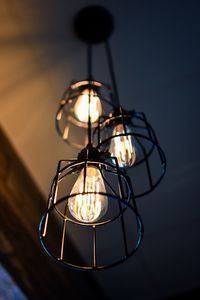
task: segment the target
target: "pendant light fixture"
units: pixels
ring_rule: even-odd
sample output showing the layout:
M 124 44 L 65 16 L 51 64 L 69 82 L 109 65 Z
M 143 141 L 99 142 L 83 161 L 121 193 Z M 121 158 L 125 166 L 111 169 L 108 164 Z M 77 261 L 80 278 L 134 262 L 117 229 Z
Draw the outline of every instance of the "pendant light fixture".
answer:
M 88 141 L 87 129 L 88 127 L 88 112 L 90 111 L 91 130 L 97 127 L 99 118 L 103 115 L 108 115 L 109 112 L 112 106 L 110 85 L 94 80 L 92 66 L 92 51 L 95 44 L 103 42 L 109 37 L 113 30 L 113 23 L 112 18 L 109 12 L 103 8 L 98 6 L 91 6 L 81 10 L 79 14 L 76 16 L 74 24 L 76 35 L 87 44 L 87 78 L 81 81 L 72 81 L 70 85 L 64 93 L 62 99 L 61 97 L 59 108 L 56 115 L 56 128 L 59 135 L 62 139 L 70 145 L 80 149 L 87 145 Z M 89 102 L 89 90 L 90 92 L 90 105 Z
M 120 169 L 134 180 L 134 188 L 135 198 L 141 197 L 153 191 L 160 182 L 164 176 L 166 171 L 166 159 L 163 151 L 158 142 L 155 132 L 152 127 L 148 122 L 144 113 L 133 111 L 126 111 L 120 106 L 114 108 L 113 112 L 108 117 L 102 118 L 97 130 L 98 144 L 97 148 L 103 151 L 108 151 L 117 158 Z M 138 174 L 141 173 L 141 179 L 137 182 Z
M 135 199 L 129 179 L 120 169 L 116 158 L 112 157 L 107 153 L 100 152 L 90 144 L 79 153 L 77 160 L 59 161 L 56 175 L 51 186 L 47 208 L 40 221 L 40 241 L 45 251 L 53 258 L 60 263 L 70 268 L 81 270 L 96 270 L 105 269 L 116 265 L 124 261 L 134 254 L 142 242 L 143 230 L 142 221 L 137 210 Z M 69 239 L 70 235 L 77 248 L 82 259 L 70 256 Z M 54 233 L 57 243 L 52 247 L 48 239 Z
M 94 81 L 92 76 L 88 73 L 88 77 L 84 80 L 76 82 L 73 81 L 64 93 L 62 99 L 61 97 L 59 108 L 56 115 L 56 128 L 58 133 L 61 138 L 71 146 L 73 146 L 78 149 L 82 149 L 83 147 L 87 145 L 88 141 L 87 131 L 88 127 L 88 112 L 90 109 L 91 126 L 91 130 L 97 127 L 100 116 L 110 109 L 111 104 L 110 95 L 110 90 L 109 86 L 98 81 Z M 92 51 L 91 50 L 90 46 L 88 46 L 88 52 Z M 90 92 L 90 105 L 89 102 L 89 90 Z M 90 61 L 87 62 L 90 64 Z
M 75 29 L 78 37 L 86 43 L 87 47 L 88 77 L 84 80 L 71 83 L 69 87 L 63 96 L 56 117 L 56 127 L 59 134 L 67 143 L 81 149 L 76 159 L 59 161 L 56 174 L 51 185 L 47 208 L 41 219 L 39 228 L 41 244 L 46 252 L 58 262 L 70 268 L 81 270 L 100 270 L 114 266 L 124 261 L 134 254 L 140 245 L 143 237 L 143 224 L 137 208 L 135 199 L 148 193 L 156 187 L 164 175 L 166 167 L 165 155 L 159 145 L 154 131 L 143 113 L 138 113 L 134 111 L 126 111 L 120 104 L 108 39 L 113 30 L 113 18 L 105 8 L 98 6 L 90 6 L 81 10 L 75 18 Z M 112 84 L 112 89 L 107 85 L 95 80 L 92 74 L 92 49 L 96 43 L 104 43 L 106 51 Z M 144 165 L 149 186 L 141 192 L 135 194 L 135 187 L 132 183 L 128 174 L 129 169 L 135 169 L 140 165 Z M 150 165 L 150 159 L 156 151 L 158 157 L 157 161 L 161 166 L 161 175 L 154 179 Z M 70 254 L 69 245 L 69 236 L 73 241 L 80 252 L 80 257 L 74 257 Z M 58 242 L 52 247 L 49 238 L 53 233 Z M 79 137 L 83 137 L 81 143 Z M 74 134 L 74 138 L 70 137 Z

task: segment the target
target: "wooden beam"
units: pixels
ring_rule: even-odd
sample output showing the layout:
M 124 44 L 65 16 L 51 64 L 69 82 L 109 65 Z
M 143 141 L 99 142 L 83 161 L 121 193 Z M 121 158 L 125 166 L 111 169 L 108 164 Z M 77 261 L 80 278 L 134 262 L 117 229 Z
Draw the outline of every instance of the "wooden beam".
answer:
M 52 299 L 60 299 L 72 297 L 72 299 L 106 299 L 101 290 L 94 279 L 91 274 L 78 272 L 65 269 L 50 259 L 46 255 L 42 250 L 39 242 L 38 229 L 38 225 L 41 214 L 45 208 L 45 200 L 31 177 L 17 155 L 10 143 L 0 128 L 0 223 L 0 258 L 1 262 L 8 271 L 25 294 L 29 300 Z M 77 251 L 71 243 L 71 251 L 74 255 L 78 255 Z

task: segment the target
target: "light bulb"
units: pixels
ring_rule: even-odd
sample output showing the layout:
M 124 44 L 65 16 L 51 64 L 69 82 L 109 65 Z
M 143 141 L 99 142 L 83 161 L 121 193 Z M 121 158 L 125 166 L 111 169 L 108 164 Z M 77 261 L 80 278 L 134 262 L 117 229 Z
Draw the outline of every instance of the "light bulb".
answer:
M 85 194 L 81 194 L 84 192 L 84 169 L 82 170 L 73 187 L 71 191 L 70 195 L 77 193 L 79 195 L 69 198 L 68 205 L 69 210 L 72 216 L 79 221 L 86 223 L 94 222 L 98 220 L 106 213 L 108 205 L 108 201 L 107 196 L 102 195 L 98 194 L 99 192 L 106 193 L 105 185 L 104 184 L 103 179 L 99 170 L 94 166 L 89 166 L 86 168 L 85 189 Z M 91 192 L 88 195 L 87 192 Z
M 80 97 L 79 95 L 74 106 L 74 113 L 77 119 L 82 122 L 86 123 L 88 122 L 89 106 L 89 93 L 90 95 L 90 113 L 91 123 L 92 123 L 96 122 L 102 113 L 102 107 L 101 102 L 95 90 L 91 89 L 84 89 L 81 94 Z
M 130 167 L 135 163 L 136 157 L 136 153 L 134 145 L 134 137 L 131 135 L 122 136 L 118 136 L 116 135 L 124 134 L 124 128 L 123 124 L 119 124 L 114 127 L 114 129 L 112 135 L 115 136 L 111 140 L 109 151 L 111 155 L 116 157 L 118 161 L 119 167 Z M 127 134 L 131 132 L 130 128 L 126 125 L 126 130 Z

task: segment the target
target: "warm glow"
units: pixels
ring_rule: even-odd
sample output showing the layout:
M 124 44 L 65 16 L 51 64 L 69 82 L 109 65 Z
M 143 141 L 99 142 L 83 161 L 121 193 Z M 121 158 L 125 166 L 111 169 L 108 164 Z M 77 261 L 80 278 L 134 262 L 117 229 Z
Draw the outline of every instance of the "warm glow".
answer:
M 86 89 L 84 90 L 83 90 L 81 94 L 76 101 L 74 108 L 74 113 L 77 119 L 82 122 L 87 123 L 88 121 L 88 117 L 89 113 L 90 110 L 90 113 L 91 123 L 92 123 L 96 122 L 102 113 L 102 107 L 101 102 L 95 90 L 91 89 L 92 90 Z M 90 93 L 90 108 L 89 106 L 89 92 Z
M 111 155 L 116 157 L 118 161 L 118 163 L 120 167 L 131 167 L 134 163 L 136 159 L 136 154 L 135 149 L 133 143 L 133 136 L 129 135 L 125 136 L 118 136 L 116 135 L 123 134 L 124 134 L 124 128 L 122 124 L 118 124 L 118 125 L 114 127 L 113 134 L 111 135 L 115 136 L 111 141 L 109 152 L 111 153 Z M 126 126 L 127 133 L 130 133 L 130 129 Z
M 84 169 L 82 170 L 71 191 L 70 195 L 77 193 L 78 195 L 69 199 L 68 206 L 70 212 L 73 217 L 79 221 L 86 223 L 94 222 L 98 220 L 106 213 L 108 205 L 108 201 L 107 197 L 103 195 L 99 195 L 98 192 L 106 193 L 105 185 L 104 184 L 103 179 L 100 172 L 97 168 L 93 166 L 86 167 L 85 189 L 85 193 L 90 192 L 92 193 L 88 194 L 82 194 L 84 191 Z

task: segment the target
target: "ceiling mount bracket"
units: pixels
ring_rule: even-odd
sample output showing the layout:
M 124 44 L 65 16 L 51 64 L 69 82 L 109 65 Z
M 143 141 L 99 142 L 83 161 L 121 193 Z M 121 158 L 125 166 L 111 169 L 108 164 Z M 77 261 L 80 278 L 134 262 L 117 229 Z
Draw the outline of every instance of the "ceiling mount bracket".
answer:
M 114 28 L 114 24 L 112 15 L 111 14 L 108 10 L 101 6 L 95 5 L 91 5 L 93 6 L 88 6 L 80 10 L 78 14 L 76 16 L 74 22 L 74 28 L 77 35 L 80 39 L 86 43 L 94 44 L 103 42 L 107 40 L 112 33 Z

